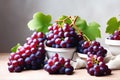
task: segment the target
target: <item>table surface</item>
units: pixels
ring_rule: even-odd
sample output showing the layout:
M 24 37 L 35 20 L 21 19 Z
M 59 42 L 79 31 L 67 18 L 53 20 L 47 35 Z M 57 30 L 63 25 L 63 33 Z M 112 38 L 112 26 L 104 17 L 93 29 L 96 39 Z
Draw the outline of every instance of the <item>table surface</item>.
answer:
M 19 73 L 10 73 L 7 68 L 7 63 L 9 54 L 7 53 L 0 53 L 0 80 L 120 80 L 120 70 L 116 70 L 112 71 L 112 74 L 111 75 L 99 77 L 91 76 L 87 73 L 86 69 L 84 69 L 74 70 L 74 71 L 73 75 L 51 75 L 47 73 L 47 72 L 42 69 L 38 70 L 31 70 L 23 71 Z

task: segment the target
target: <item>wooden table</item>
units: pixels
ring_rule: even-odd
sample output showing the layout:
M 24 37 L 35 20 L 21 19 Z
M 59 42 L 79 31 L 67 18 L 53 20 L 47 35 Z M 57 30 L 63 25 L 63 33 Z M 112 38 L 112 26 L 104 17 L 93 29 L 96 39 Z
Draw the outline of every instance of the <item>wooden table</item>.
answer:
M 33 70 L 23 71 L 19 73 L 10 73 L 7 69 L 7 63 L 9 54 L 7 53 L 0 53 L 0 80 L 120 80 L 120 70 L 116 70 L 112 71 L 112 74 L 108 76 L 104 76 L 100 77 L 91 76 L 87 73 L 86 69 L 84 69 L 74 70 L 74 74 L 72 75 L 50 75 L 45 71 L 43 69 L 39 70 Z

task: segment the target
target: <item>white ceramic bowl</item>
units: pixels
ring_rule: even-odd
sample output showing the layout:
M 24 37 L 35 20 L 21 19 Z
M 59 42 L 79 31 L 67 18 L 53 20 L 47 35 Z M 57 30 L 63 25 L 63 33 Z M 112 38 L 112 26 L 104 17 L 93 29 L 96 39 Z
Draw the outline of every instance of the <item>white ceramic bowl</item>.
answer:
M 105 39 L 105 44 L 109 45 L 108 46 L 108 48 L 111 53 L 111 54 L 115 56 L 120 54 L 120 40 L 113 40 Z
M 48 58 L 51 57 L 56 53 L 59 53 L 57 54 L 61 57 L 64 57 L 66 59 L 72 59 L 76 50 L 76 48 L 54 48 L 46 46 L 45 47 L 46 52 L 47 50 L 47 54 Z

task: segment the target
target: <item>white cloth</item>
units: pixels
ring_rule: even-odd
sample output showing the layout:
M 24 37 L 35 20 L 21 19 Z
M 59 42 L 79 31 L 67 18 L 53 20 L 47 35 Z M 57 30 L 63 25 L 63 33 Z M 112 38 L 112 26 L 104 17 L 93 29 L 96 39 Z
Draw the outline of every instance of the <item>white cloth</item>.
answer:
M 115 56 L 111 55 L 112 54 L 108 52 L 105 58 L 104 59 L 104 60 L 106 64 L 106 66 L 107 64 L 109 68 L 113 70 L 114 68 L 114 70 L 117 69 L 115 70 L 120 69 L 120 55 Z M 77 54 L 81 54 L 79 53 L 75 53 L 73 57 L 73 61 L 72 59 L 71 64 L 74 68 L 74 69 L 78 69 L 85 68 L 86 64 L 86 60 L 85 56 L 84 58 Z

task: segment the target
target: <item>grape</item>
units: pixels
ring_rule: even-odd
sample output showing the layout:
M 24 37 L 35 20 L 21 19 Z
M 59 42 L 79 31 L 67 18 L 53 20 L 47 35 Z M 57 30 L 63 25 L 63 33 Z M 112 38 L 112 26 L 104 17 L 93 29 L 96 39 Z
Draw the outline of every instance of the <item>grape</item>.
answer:
M 20 66 L 16 66 L 14 69 L 15 72 L 21 72 L 22 70 Z
M 8 63 L 8 70 L 11 72 L 20 72 L 25 69 L 29 70 L 30 69 L 36 70 L 42 68 L 44 64 L 45 55 L 44 42 L 46 36 L 41 32 L 35 32 L 30 36 L 32 37 L 29 37 L 25 40 L 27 40 L 26 44 L 25 42 L 24 45 L 19 47 L 18 48 L 16 52 L 12 52 L 10 55 Z
M 65 67 L 61 67 L 59 70 L 60 75 L 61 74 L 65 74 Z
M 74 68 L 72 67 L 70 63 L 70 59 L 66 59 L 66 61 L 63 57 L 59 57 L 59 55 L 57 53 L 55 54 L 50 58 L 48 59 L 47 64 L 44 65 L 44 67 L 45 71 L 46 71 L 50 74 L 65 74 L 69 75 L 73 73 Z
M 115 30 L 113 34 L 108 37 L 108 39 L 113 40 L 120 40 L 120 31 L 119 30 Z
M 48 27 L 49 32 L 46 34 L 46 40 L 47 38 L 46 43 L 46 44 L 48 47 L 59 48 L 67 48 L 76 47 L 77 43 L 77 37 L 76 39 L 77 34 L 73 28 L 74 27 L 72 27 L 68 24 L 64 24 L 62 28 L 62 26 L 58 26 L 58 24 L 56 23 L 52 25 L 53 26 Z
M 8 68 L 8 69 L 10 72 L 14 72 L 14 68 L 13 65 L 9 65 Z
M 59 61 L 63 66 L 65 62 L 65 60 L 62 56 L 61 58 L 60 56 Z
M 70 75 L 73 73 L 72 69 L 68 68 L 65 68 L 65 74 Z
M 60 45 L 63 49 L 64 48 L 66 47 L 66 42 L 65 41 L 61 41 Z
M 87 61 L 86 68 L 89 74 L 92 75 L 97 76 L 101 76 L 110 75 L 111 73 L 111 71 L 105 63 L 103 59 L 104 59 L 104 57 L 95 55 L 89 55 L 87 59 Z
M 51 66 L 54 64 L 52 60 L 53 59 L 49 59 L 48 61 L 48 65 Z
M 58 37 L 55 41 L 55 44 L 61 45 L 60 44 L 62 40 L 59 38 Z

